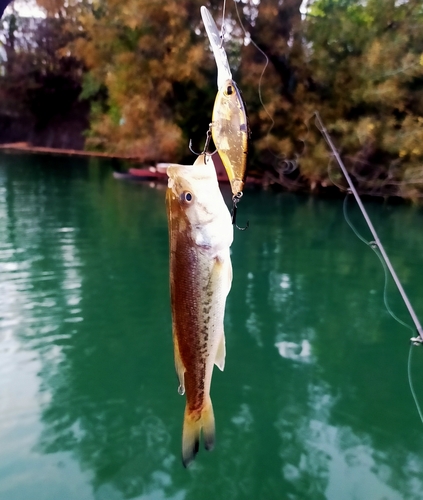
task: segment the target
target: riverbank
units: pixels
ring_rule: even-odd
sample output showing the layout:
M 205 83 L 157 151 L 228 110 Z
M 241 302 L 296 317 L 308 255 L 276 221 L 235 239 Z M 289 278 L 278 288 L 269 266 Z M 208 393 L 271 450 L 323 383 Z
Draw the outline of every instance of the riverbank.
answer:
M 145 165 L 139 158 L 131 156 L 114 155 L 109 153 L 95 152 L 80 150 L 52 148 L 33 146 L 25 142 L 17 142 L 19 143 L 0 144 L 0 151 L 8 153 L 48 154 L 49 155 L 66 156 L 104 158 L 118 161 L 123 160 Z M 167 181 L 166 169 L 167 163 L 160 163 L 155 166 L 148 166 L 144 168 L 129 168 L 127 172 L 123 172 L 116 164 L 116 178 L 122 178 L 140 180 Z M 218 155 L 213 156 L 219 182 L 229 182 L 227 175 Z M 247 177 L 246 183 L 260 185 L 263 180 L 253 177 Z
M 86 151 L 84 150 L 67 149 L 51 148 L 47 147 L 33 146 L 25 142 L 16 142 L 18 143 L 0 144 L 0 151 L 8 153 L 18 152 L 19 153 L 42 154 L 63 155 L 68 156 L 91 157 L 95 157 L 126 160 L 139 161 L 136 157 L 116 155 L 108 153 Z
M 167 178 L 165 171 L 167 163 L 159 163 L 155 165 L 147 165 L 136 156 L 120 155 L 102 152 L 97 152 L 74 149 L 66 149 L 34 146 L 26 142 L 15 142 L 6 144 L 0 144 L 0 152 L 11 154 L 34 154 L 58 156 L 85 157 L 111 159 L 116 179 L 143 180 L 166 182 Z M 259 176 L 247 176 L 245 183 L 266 189 L 273 189 L 277 191 L 285 191 L 305 195 L 311 195 L 326 198 L 336 198 L 343 197 L 347 191 L 347 185 L 334 184 L 327 181 L 315 182 L 310 187 L 298 171 L 285 174 L 270 170 Z M 376 189 L 361 189 L 360 196 L 364 199 L 382 200 L 384 202 L 399 204 L 405 203 L 422 204 L 422 199 L 419 193 L 415 192 L 413 197 L 402 196 L 397 192 L 398 186 L 394 190 L 387 182 L 387 186 L 380 186 Z M 219 183 L 224 183 L 228 182 L 227 174 L 219 157 L 216 153 L 213 157 Z M 129 162 L 123 169 L 121 162 Z

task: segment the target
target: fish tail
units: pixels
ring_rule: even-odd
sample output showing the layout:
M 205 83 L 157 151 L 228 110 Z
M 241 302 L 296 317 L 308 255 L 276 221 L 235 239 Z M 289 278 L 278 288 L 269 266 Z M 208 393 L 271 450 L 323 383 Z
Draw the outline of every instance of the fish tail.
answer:
M 198 413 L 189 413 L 187 406 L 185 409 L 182 442 L 182 457 L 183 465 L 186 467 L 193 461 L 199 449 L 200 434 L 202 429 L 205 449 L 209 450 L 213 449 L 215 441 L 215 422 L 212 404 L 209 397 L 199 416 Z

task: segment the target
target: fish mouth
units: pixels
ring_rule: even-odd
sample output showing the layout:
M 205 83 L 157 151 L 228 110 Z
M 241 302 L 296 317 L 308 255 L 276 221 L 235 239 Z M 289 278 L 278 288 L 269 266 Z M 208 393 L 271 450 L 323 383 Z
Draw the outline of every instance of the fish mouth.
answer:
M 204 191 L 202 190 L 208 191 L 205 187 L 207 183 L 217 183 L 217 181 L 214 164 L 211 159 L 205 162 L 199 163 L 194 163 L 194 165 L 169 165 L 167 169 L 168 181 L 168 187 L 174 191 L 177 197 L 179 192 L 186 191 L 195 192 L 199 190 Z

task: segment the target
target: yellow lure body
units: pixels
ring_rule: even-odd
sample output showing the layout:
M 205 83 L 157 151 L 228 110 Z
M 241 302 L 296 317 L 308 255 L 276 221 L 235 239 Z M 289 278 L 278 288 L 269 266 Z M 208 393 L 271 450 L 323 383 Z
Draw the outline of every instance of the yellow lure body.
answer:
M 250 133 L 247 115 L 243 99 L 239 90 L 233 80 L 226 80 L 225 83 L 219 90 L 216 97 L 213 110 L 211 131 L 213 140 L 220 157 L 225 168 L 230 182 L 232 192 L 234 196 L 242 193 L 245 181 L 248 149 L 248 142 Z

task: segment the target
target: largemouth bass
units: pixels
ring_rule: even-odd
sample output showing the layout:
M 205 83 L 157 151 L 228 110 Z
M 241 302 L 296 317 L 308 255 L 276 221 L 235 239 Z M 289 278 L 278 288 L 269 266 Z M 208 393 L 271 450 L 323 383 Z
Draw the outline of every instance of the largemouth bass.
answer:
M 170 165 L 167 170 L 169 178 L 166 196 L 170 246 L 170 283 L 175 366 L 179 381 L 179 394 L 186 394 L 186 404 L 184 417 L 182 441 L 182 462 L 187 467 L 198 451 L 201 430 L 206 450 L 213 448 L 215 439 L 215 427 L 214 416 L 210 395 L 210 387 L 214 363 L 223 371 L 225 360 L 224 314 L 226 298 L 232 283 L 232 268 L 229 249 L 233 239 L 233 228 L 230 215 L 219 189 L 215 169 L 211 158 L 201 154 L 192 166 Z
M 243 99 L 239 90 L 233 80 L 226 80 L 224 84 L 219 90 L 216 97 L 213 110 L 211 131 L 214 143 L 228 175 L 233 195 L 235 196 L 242 192 L 244 186 L 246 171 L 248 148 L 248 142 L 250 133 L 247 115 Z

